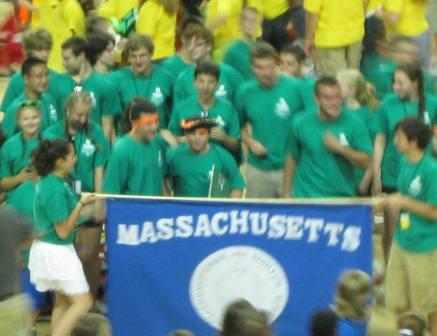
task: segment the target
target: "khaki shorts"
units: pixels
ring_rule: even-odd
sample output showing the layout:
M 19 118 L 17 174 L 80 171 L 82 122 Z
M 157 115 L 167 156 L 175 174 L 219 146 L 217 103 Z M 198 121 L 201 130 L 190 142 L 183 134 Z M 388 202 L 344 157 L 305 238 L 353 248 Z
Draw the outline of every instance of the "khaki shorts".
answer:
M 399 313 L 413 310 L 428 315 L 437 311 L 437 250 L 427 253 L 412 253 L 403 249 L 394 241 L 391 249 L 386 278 L 386 303 L 387 307 Z
M 332 48 L 316 48 L 314 61 L 317 69 L 322 75 L 336 77 L 337 73 L 341 70 L 350 68 L 359 70 L 360 63 L 361 57 L 362 45 L 361 41 L 344 47 Z
M 254 167 L 255 166 L 248 165 L 247 170 L 247 198 L 282 198 L 283 192 L 283 185 L 284 173 L 283 169 L 275 170 L 261 170 Z

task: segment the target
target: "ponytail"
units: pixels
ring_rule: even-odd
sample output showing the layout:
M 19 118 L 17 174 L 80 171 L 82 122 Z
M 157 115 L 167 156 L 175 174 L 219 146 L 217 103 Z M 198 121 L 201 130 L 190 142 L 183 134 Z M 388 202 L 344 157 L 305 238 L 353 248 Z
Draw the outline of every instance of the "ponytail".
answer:
M 39 176 L 43 177 L 47 175 L 52 172 L 55 168 L 57 159 L 66 158 L 70 150 L 70 143 L 67 139 L 60 138 L 52 141 L 48 140 L 44 140 L 40 142 L 39 146 L 33 151 L 32 156 L 32 165 L 36 170 Z
M 355 89 L 355 98 L 361 106 L 374 107 L 376 99 L 375 96 L 375 89 L 373 85 L 366 81 L 364 77 L 358 70 L 352 69 L 346 69 L 339 71 L 337 77 L 339 82 L 343 83 L 348 86 Z

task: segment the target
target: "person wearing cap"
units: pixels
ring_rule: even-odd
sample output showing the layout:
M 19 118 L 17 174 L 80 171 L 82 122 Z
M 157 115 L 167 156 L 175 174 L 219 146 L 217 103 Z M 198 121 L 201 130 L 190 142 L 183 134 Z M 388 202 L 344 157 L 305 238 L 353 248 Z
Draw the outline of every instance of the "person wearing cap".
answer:
M 104 193 L 127 195 L 162 196 L 165 192 L 164 177 L 165 159 L 165 141 L 157 134 L 159 119 L 159 115 L 155 106 L 148 100 L 142 97 L 137 97 L 131 101 L 127 108 L 125 117 L 128 128 L 130 132 L 123 136 L 115 145 L 111 156 L 108 163 L 104 179 L 103 187 Z
M 214 93 L 217 87 L 220 75 L 220 70 L 219 66 L 211 62 L 202 62 L 197 65 L 195 71 L 195 84 L 198 94 L 197 96 L 193 96 L 177 105 L 173 110 L 169 125 L 169 130 L 174 136 L 178 137 L 178 142 L 186 142 L 181 125 L 182 120 L 194 117 L 201 117 L 214 119 L 217 123 L 217 126 L 211 129 L 210 136 L 213 142 L 221 145 L 229 151 L 235 153 L 239 148 L 240 133 L 238 115 L 231 103 L 224 99 L 216 97 Z
M 211 179 L 213 178 L 214 170 L 220 171 L 229 182 L 231 190 L 229 197 L 234 198 L 241 198 L 245 184 L 243 178 L 233 157 L 224 149 L 220 146 L 209 142 L 211 130 L 218 125 L 215 120 L 199 117 L 195 117 L 181 121 L 181 128 L 184 130 L 187 142 L 171 149 L 168 153 L 167 158 L 168 176 L 172 181 L 174 196 L 179 197 L 208 197 L 210 191 Z

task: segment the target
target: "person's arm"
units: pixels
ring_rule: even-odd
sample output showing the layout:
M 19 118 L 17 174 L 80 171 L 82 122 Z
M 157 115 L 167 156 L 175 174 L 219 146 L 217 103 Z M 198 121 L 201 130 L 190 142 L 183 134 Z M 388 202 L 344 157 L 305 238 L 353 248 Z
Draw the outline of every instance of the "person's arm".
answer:
M 324 133 L 324 143 L 327 149 L 334 153 L 341 155 L 347 159 L 352 165 L 366 169 L 370 167 L 371 159 L 370 155 L 364 152 L 350 148 L 352 147 L 342 145 L 338 139 L 335 136 L 328 132 Z
M 261 156 L 265 156 L 268 154 L 266 148 L 258 141 L 252 138 L 247 129 L 247 124 L 246 127 L 242 128 L 241 131 L 242 142 L 248 146 L 249 151 L 258 156 L 263 157 Z
M 95 170 L 94 183 L 94 187 L 95 193 L 102 193 L 102 189 L 104 172 L 104 167 L 102 166 L 100 167 L 96 167 Z M 105 216 L 105 208 L 103 199 L 99 199 L 95 201 L 93 216 L 97 222 L 102 221 L 104 220 Z
M 432 205 L 425 202 L 415 200 L 407 196 L 398 193 L 391 195 L 387 197 L 386 202 L 387 205 L 397 208 L 401 211 L 406 211 L 411 212 L 421 217 L 432 220 L 437 220 L 437 205 Z
M 314 13 L 307 11 L 306 14 L 306 21 L 305 25 L 306 29 L 305 34 L 305 51 L 308 57 L 312 57 L 315 49 L 315 45 L 314 40 L 319 18 L 319 14 L 318 13 Z
M 239 143 L 238 139 L 227 134 L 221 129 L 219 127 L 215 127 L 211 129 L 210 138 L 216 140 L 217 140 L 222 143 L 223 146 L 231 151 L 237 151 L 239 147 Z
M 292 197 L 292 185 L 296 167 L 296 163 L 294 159 L 290 153 L 286 154 L 286 158 L 284 166 L 284 177 L 283 194 L 283 198 L 288 198 Z
M 8 191 L 13 189 L 20 184 L 28 180 L 32 179 L 35 175 L 27 168 L 25 168 L 20 171 L 20 173 L 14 176 L 5 177 L 0 180 L 0 189 L 4 191 Z
M 381 169 L 386 143 L 386 138 L 384 134 L 378 133 L 375 138 L 373 154 L 373 194 L 375 195 L 380 194 L 382 190 L 381 173 Z
M 115 133 L 113 129 L 113 116 L 107 115 L 102 117 L 102 128 L 105 136 L 107 140 L 111 143 L 113 143 L 113 138 Z
M 94 202 L 95 198 L 95 194 L 84 194 L 81 198 L 72 212 L 66 220 L 56 223 L 54 227 L 57 234 L 61 239 L 66 239 L 74 229 L 79 218 L 82 210 L 85 206 Z
M 230 198 L 238 199 L 243 197 L 243 190 L 241 189 L 232 189 L 230 194 Z

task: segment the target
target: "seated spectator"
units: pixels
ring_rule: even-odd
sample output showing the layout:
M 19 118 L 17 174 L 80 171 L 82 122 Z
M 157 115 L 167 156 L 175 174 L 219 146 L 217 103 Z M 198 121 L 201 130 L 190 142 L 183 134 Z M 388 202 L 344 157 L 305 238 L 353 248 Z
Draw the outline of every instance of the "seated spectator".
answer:
M 345 272 L 341 275 L 337 285 L 334 308 L 338 316 L 338 336 L 362 336 L 366 335 L 369 313 L 369 301 L 371 293 L 371 279 L 369 275 L 359 270 L 351 270 Z
M 82 316 L 77 322 L 70 336 L 111 336 L 111 328 L 108 319 L 102 315 L 94 313 L 88 313 Z

